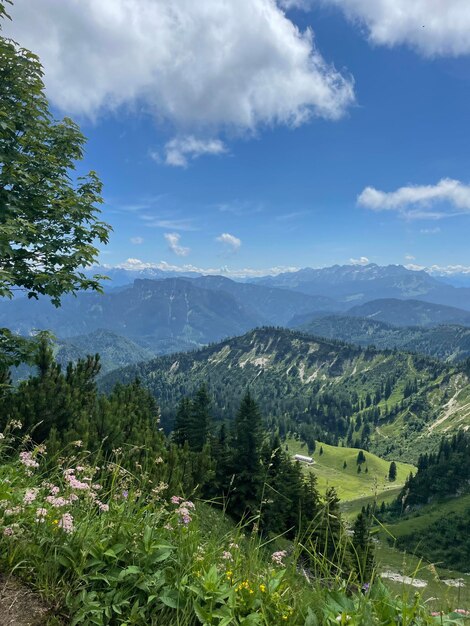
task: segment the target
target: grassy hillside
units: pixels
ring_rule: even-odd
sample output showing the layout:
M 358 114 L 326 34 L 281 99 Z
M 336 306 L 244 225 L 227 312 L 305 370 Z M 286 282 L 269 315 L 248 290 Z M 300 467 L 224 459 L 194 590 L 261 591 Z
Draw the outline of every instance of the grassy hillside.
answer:
M 357 458 L 359 450 L 355 448 L 336 447 L 318 441 L 313 455 L 314 465 L 310 466 L 304 464 L 305 472 L 312 472 L 317 478 L 319 491 L 324 491 L 329 487 L 335 487 L 341 500 L 351 506 L 348 510 L 352 510 L 354 501 L 360 500 L 361 506 L 365 499 L 376 498 L 379 503 L 388 496 L 395 495 L 409 474 L 417 470 L 412 464 L 397 462 L 397 479 L 392 483 L 388 479 L 389 462 L 367 451 L 363 451 L 366 459 L 365 463 L 361 464 L 361 473 L 357 472 Z M 309 454 L 305 444 L 297 440 L 291 438 L 286 441 L 290 454 Z M 320 455 L 320 449 L 324 451 Z M 345 461 L 347 466 L 343 468 Z

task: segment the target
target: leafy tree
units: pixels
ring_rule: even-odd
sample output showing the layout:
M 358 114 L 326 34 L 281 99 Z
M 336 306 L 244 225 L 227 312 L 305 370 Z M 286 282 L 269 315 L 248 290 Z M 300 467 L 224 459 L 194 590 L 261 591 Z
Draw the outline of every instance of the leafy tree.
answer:
M 110 227 L 99 219 L 99 211 L 96 205 L 102 202 L 101 194 L 102 184 L 94 171 L 83 177 L 74 176 L 76 162 L 82 160 L 85 140 L 77 125 L 68 118 L 58 121 L 53 120 L 44 91 L 42 66 L 37 56 L 7 38 L 0 36 L 0 297 L 12 297 L 15 290 L 25 291 L 29 297 L 48 296 L 58 306 L 62 295 L 88 289 L 99 290 L 101 276 L 87 277 L 82 270 L 96 261 L 98 253 L 96 242 L 107 243 Z M 25 342 L 0 329 L 1 364 L 14 364 L 29 354 Z M 6 17 L 5 2 L 0 1 L 0 21 Z
M 389 468 L 388 479 L 391 482 L 395 481 L 397 476 L 397 467 L 395 462 L 393 460 L 390 464 Z

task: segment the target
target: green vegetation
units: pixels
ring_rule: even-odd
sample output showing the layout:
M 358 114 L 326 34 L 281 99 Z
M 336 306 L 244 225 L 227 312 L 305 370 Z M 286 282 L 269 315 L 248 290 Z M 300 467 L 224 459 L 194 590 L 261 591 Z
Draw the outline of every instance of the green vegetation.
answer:
M 374 346 L 378 349 L 396 349 L 425 354 L 452 363 L 466 360 L 470 355 L 470 327 L 448 322 L 433 328 L 410 326 L 409 316 L 406 327 L 400 327 L 373 319 L 368 319 L 343 315 L 314 316 L 314 318 L 300 324 L 297 329 L 312 335 L 344 341 L 363 346 Z M 462 312 L 469 318 L 469 312 Z
M 313 474 L 316 478 L 319 490 L 323 491 L 329 487 L 334 487 L 342 503 L 347 506 L 346 510 L 355 510 L 359 513 L 360 508 L 371 499 L 381 503 L 390 494 L 396 496 L 398 488 L 404 484 L 410 473 L 417 470 L 413 465 L 397 462 L 397 479 L 393 484 L 388 480 L 389 462 L 384 460 L 369 452 L 363 451 L 366 460 L 364 464 L 368 472 L 362 471 L 360 475 L 357 474 L 357 462 L 358 450 L 354 448 L 338 447 L 322 443 L 323 452 L 321 456 L 317 451 L 321 445 L 317 441 L 316 450 L 313 456 L 315 462 L 313 466 L 302 465 L 304 472 Z M 291 438 L 287 440 L 288 451 L 292 456 L 296 454 L 307 454 L 306 445 L 299 441 Z M 357 500 L 358 510 L 353 506 Z

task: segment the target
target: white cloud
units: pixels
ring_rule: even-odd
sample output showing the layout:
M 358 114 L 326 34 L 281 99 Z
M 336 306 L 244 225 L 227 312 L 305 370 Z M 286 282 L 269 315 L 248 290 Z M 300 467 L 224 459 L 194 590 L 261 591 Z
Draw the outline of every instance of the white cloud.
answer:
M 446 276 L 458 274 L 470 274 L 470 266 L 462 265 L 462 264 L 442 266 L 435 264 L 428 266 L 414 264 L 410 264 L 405 266 L 407 269 L 417 271 L 425 271 L 431 275 Z
M 226 248 L 232 252 L 237 252 L 241 246 L 241 240 L 235 236 L 228 233 L 223 233 L 215 239 L 222 243 L 226 246 Z
M 144 241 L 145 240 L 141 237 L 137 236 L 136 237 L 132 237 L 130 238 L 130 242 L 133 244 L 138 245 L 142 244 Z
M 389 192 L 380 191 L 372 187 L 366 187 L 358 197 L 358 204 L 374 211 L 396 211 L 409 219 L 437 219 L 470 212 L 470 186 L 462 183 L 460 181 L 446 178 L 441 180 L 435 185 L 411 185 L 402 187 L 395 191 Z
M 163 271 L 180 272 L 196 272 L 201 274 L 214 275 L 223 275 L 234 278 L 239 278 L 258 277 L 270 275 L 274 276 L 282 273 L 298 271 L 301 268 L 290 266 L 278 266 L 265 269 L 245 268 L 230 268 L 226 266 L 215 268 L 203 268 L 195 266 L 191 264 L 185 264 L 180 266 L 161 261 L 157 263 L 151 262 L 145 262 L 139 259 L 133 258 L 129 258 L 124 262 L 115 266 L 107 265 L 103 265 L 104 268 L 110 269 L 113 267 L 135 271 L 139 271 L 147 269 L 158 269 Z
M 437 234 L 441 232 L 441 230 L 439 227 L 435 227 L 433 228 L 424 228 L 419 231 L 421 232 L 419 233 L 428 235 Z
M 209 139 L 207 140 L 199 139 L 193 136 L 185 136 L 187 137 L 174 138 L 165 145 L 165 150 L 166 156 L 165 161 L 167 165 L 185 167 L 188 165 L 188 160 L 193 160 L 203 155 L 218 155 L 226 153 L 227 149 L 222 141 L 218 139 Z
M 180 235 L 176 233 L 165 233 L 164 236 L 168 244 L 170 250 L 174 253 L 179 256 L 187 256 L 190 252 L 190 248 L 179 245 Z
M 354 265 L 358 265 L 363 266 L 367 265 L 371 262 L 370 261 L 367 257 L 363 256 L 359 257 L 361 258 L 350 258 L 349 260 L 349 264 Z
M 367 28 L 371 42 L 379 45 L 394 46 L 402 44 L 410 46 L 425 56 L 454 56 L 470 54 L 470 3 L 466 0 L 322 0 L 326 3 L 336 5 L 351 19 L 358 22 Z
M 56 106 L 69 114 L 82 114 L 93 117 L 123 105 L 137 106 L 153 114 L 157 120 L 170 122 L 180 135 L 203 134 L 227 129 L 252 132 L 264 125 L 281 124 L 296 126 L 315 116 L 338 120 L 354 101 L 353 80 L 326 62 L 316 47 L 311 30 L 301 32 L 274 0 L 88 0 L 17 0 L 11 10 L 14 22 L 5 25 L 5 33 L 39 54 L 45 69 L 45 81 L 49 97 Z
M 410 261 L 412 261 L 416 260 L 416 257 L 411 254 L 406 254 L 405 256 L 405 260 Z
M 155 228 L 172 229 L 186 231 L 192 231 L 199 230 L 194 225 L 192 220 L 188 218 L 176 219 L 163 219 L 150 215 L 146 215 L 141 217 L 144 222 L 146 227 Z

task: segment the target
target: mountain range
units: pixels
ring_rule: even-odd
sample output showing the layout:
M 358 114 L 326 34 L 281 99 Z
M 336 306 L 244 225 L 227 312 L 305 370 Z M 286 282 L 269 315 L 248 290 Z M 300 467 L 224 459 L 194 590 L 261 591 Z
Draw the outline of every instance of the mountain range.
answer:
M 416 460 L 420 450 L 425 450 L 445 432 L 470 425 L 470 386 L 467 372 L 459 368 L 453 368 L 428 358 L 404 353 L 362 348 L 283 329 L 262 328 L 191 353 L 168 355 L 112 372 L 102 379 L 103 389 L 110 389 L 115 382 L 130 382 L 137 377 L 157 398 L 162 410 L 162 423 L 169 429 L 172 425 L 178 401 L 185 395 L 193 393 L 203 383 L 207 385 L 213 401 L 214 420 L 232 421 L 242 396 L 248 388 L 258 400 L 271 428 L 279 427 L 282 432 L 293 431 L 305 438 L 305 429 L 315 429 L 315 435 L 325 442 L 330 437 L 345 436 L 366 438 L 371 451 L 408 461 Z
M 414 299 L 452 306 L 470 310 L 470 288 L 453 286 L 422 271 L 410 270 L 400 265 L 379 266 L 373 263 L 361 266 L 357 265 L 334 266 L 318 269 L 307 268 L 292 272 L 256 279 L 256 284 L 283 288 L 304 293 L 327 296 L 347 305 L 361 304 L 370 300 L 385 298 Z
M 61 308 L 55 308 L 44 297 L 36 301 L 23 298 L 0 302 L 0 324 L 22 335 L 30 335 L 37 329 L 49 329 L 62 341 L 81 336 L 80 344 L 95 353 L 100 348 L 104 354 L 122 355 L 115 361 L 118 366 L 155 355 L 193 349 L 237 335 L 259 326 L 299 327 L 317 335 L 342 339 L 358 344 L 420 351 L 441 358 L 453 360 L 466 358 L 468 351 L 468 333 L 457 326 L 470 326 L 470 311 L 422 299 L 448 292 L 463 299 L 468 290 L 449 286 L 422 272 L 414 272 L 400 266 L 381 267 L 371 264 L 366 266 L 335 266 L 318 270 L 307 269 L 251 282 L 237 282 L 222 276 L 164 277 L 166 273 L 160 270 L 146 270 L 158 279 L 137 278 L 133 284 L 123 285 L 118 282 L 136 274 L 126 270 L 116 270 L 104 294 L 86 293 L 64 297 Z M 353 317 L 405 327 L 432 327 L 444 324 L 450 328 L 432 333 L 419 332 L 416 328 L 403 331 L 352 321 Z M 97 335 L 97 331 L 110 333 L 107 344 Z M 125 348 L 124 339 L 136 345 L 135 349 Z M 378 299 L 371 296 L 386 292 L 387 298 Z M 81 350 L 70 349 L 70 355 L 82 354 Z M 420 294 L 420 298 L 404 299 L 411 294 Z M 136 359 L 131 358 L 141 350 L 145 351 Z M 361 303 L 368 293 L 371 299 Z M 316 288 L 319 293 L 305 293 Z

